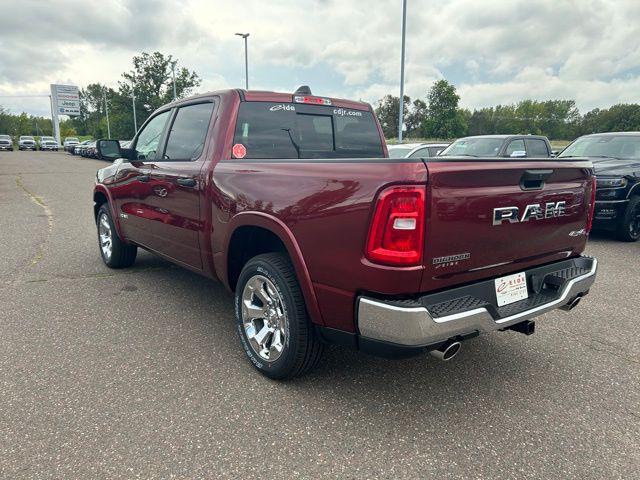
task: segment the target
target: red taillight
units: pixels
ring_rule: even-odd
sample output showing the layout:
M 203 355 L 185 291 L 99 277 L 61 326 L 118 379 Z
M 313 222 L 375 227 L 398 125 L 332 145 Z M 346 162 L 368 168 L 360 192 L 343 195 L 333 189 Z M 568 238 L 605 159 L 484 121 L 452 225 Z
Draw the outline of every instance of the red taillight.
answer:
M 303 103 L 321 105 L 331 105 L 331 100 L 327 98 L 316 97 L 312 96 L 294 96 L 294 101 L 297 103 Z
M 426 190 L 424 186 L 404 186 L 400 187 L 391 187 L 383 191 L 378 197 L 366 247 L 366 257 L 373 262 L 399 266 L 407 266 L 418 265 L 422 262 L 425 214 Z
M 595 211 L 596 187 L 597 183 L 596 182 L 596 177 L 592 175 L 592 182 L 589 208 L 589 212 L 587 221 L 586 232 L 590 233 L 593 223 Z

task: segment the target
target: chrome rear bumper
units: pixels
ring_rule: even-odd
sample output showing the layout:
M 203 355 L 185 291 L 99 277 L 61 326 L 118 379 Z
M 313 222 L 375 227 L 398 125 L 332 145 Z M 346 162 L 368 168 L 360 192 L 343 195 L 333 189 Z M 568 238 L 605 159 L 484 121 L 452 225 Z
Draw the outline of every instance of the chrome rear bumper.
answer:
M 593 258 L 580 257 L 589 271 L 567 281 L 557 293 L 557 297 L 551 301 L 511 315 L 497 318 L 486 307 L 476 308 L 444 316 L 434 316 L 426 306 L 399 306 L 386 301 L 362 296 L 357 300 L 357 324 L 361 337 L 408 347 L 415 347 L 432 345 L 454 337 L 475 333 L 484 333 L 505 328 L 543 314 L 548 311 L 568 306 L 578 297 L 585 295 L 594 282 L 597 268 L 597 260 Z

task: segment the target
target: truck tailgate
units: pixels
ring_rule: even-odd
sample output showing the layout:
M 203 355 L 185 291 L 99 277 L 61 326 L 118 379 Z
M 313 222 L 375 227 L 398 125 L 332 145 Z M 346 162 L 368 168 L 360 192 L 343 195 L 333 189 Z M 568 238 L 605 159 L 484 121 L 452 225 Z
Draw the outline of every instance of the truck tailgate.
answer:
M 533 265 L 539 265 L 577 255 L 584 250 L 587 238 L 586 230 L 591 192 L 591 163 L 587 161 L 532 160 L 528 161 L 498 160 L 455 160 L 439 161 L 426 162 L 428 171 L 427 212 L 424 259 L 424 272 L 421 284 L 422 291 L 432 290 L 516 272 Z

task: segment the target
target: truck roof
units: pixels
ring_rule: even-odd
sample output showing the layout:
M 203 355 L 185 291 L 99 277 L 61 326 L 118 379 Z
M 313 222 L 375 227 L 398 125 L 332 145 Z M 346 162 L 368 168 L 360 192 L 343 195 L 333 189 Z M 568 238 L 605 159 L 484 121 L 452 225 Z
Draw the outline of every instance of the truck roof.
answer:
M 472 138 L 488 138 L 503 139 L 515 137 L 545 139 L 548 137 L 540 135 L 520 134 L 491 134 L 489 135 L 480 135 L 461 137 L 465 139 Z
M 587 136 L 638 136 L 640 135 L 640 131 L 627 131 L 623 132 L 607 132 L 595 133 L 584 135 Z
M 344 99 L 312 94 L 302 94 L 255 90 L 233 89 L 224 89 L 196 95 L 169 103 L 164 107 L 177 106 L 184 103 L 188 103 L 201 98 L 204 99 L 213 96 L 222 96 L 238 94 L 242 101 L 269 102 L 275 102 L 290 103 L 294 102 L 294 96 L 299 96 L 321 98 L 330 99 L 331 105 L 342 108 L 347 108 L 357 110 L 371 111 L 371 107 L 368 103 Z

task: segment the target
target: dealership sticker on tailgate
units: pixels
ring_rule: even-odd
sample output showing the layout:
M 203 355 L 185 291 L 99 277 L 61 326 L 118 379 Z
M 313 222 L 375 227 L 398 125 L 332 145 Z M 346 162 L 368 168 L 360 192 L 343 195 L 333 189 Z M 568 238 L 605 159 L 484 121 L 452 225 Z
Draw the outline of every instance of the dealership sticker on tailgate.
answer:
M 528 298 L 527 282 L 525 273 L 519 273 L 495 279 L 495 287 L 497 303 L 499 307 L 506 305 Z

